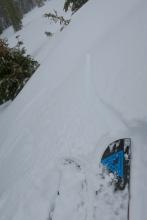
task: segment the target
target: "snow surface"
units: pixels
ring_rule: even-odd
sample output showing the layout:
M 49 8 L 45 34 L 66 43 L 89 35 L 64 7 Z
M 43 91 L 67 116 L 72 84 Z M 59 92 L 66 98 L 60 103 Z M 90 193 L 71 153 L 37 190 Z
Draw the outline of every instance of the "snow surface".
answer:
M 62 13 L 64 0 L 50 0 L 43 8 L 35 9 L 24 18 L 24 28 L 19 32 L 31 55 L 40 61 L 41 65 L 22 91 L 13 102 L 5 108 L 1 106 L 0 113 L 0 220 L 7 220 L 64 220 L 69 219 L 78 220 L 127 220 L 125 202 L 126 194 L 113 194 L 110 187 L 103 183 L 99 175 L 100 169 L 99 164 L 102 154 L 107 146 L 114 140 L 125 137 L 130 137 L 132 141 L 131 195 L 130 220 L 146 220 L 147 212 L 147 175 L 146 171 L 147 165 L 147 101 L 147 91 L 146 87 L 147 79 L 147 64 L 146 60 L 147 54 L 147 2 L 143 0 L 91 0 L 74 15 L 70 24 L 63 32 L 56 34 L 53 39 L 49 39 L 44 35 L 49 23 L 42 15 L 50 8 L 54 8 Z M 10 28 L 2 35 L 8 37 L 10 44 L 15 44 L 15 35 Z M 52 28 L 58 29 L 52 25 Z

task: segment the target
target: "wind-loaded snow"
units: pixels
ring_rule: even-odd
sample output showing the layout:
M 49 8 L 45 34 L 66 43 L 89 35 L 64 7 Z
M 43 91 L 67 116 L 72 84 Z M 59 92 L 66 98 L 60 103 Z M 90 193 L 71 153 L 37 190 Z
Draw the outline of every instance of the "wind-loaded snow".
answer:
M 51 0 L 43 8 L 32 10 L 24 19 L 24 28 L 19 33 L 31 54 L 41 62 L 41 66 L 14 101 L 6 107 L 0 108 L 0 220 L 64 220 L 68 219 L 77 220 L 127 220 L 126 192 L 114 194 L 111 187 L 108 187 L 109 178 L 104 182 L 99 175 L 100 171 L 99 165 L 103 152 L 110 143 L 117 139 L 126 137 L 132 139 L 131 188 L 130 220 L 145 220 L 147 213 L 146 207 L 147 201 L 147 176 L 146 172 L 147 164 L 146 154 L 147 150 L 147 91 L 146 87 L 147 77 L 147 64 L 146 60 L 147 54 L 147 46 L 146 42 L 147 36 L 147 2 L 143 0 L 102 0 L 91 0 L 72 16 L 72 22 L 63 32 L 57 33 L 53 39 L 49 39 L 43 34 L 49 24 L 42 16 L 50 7 L 58 10 L 62 13 L 64 1 L 58 0 Z M 5 34 L 13 45 L 15 36 L 9 29 Z

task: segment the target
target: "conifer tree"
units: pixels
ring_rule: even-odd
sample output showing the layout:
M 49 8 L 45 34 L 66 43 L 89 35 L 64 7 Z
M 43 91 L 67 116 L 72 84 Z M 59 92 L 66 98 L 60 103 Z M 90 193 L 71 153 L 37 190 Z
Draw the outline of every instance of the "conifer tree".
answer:
M 39 66 L 39 63 L 32 58 L 31 56 L 26 54 L 26 51 L 24 47 L 22 49 L 22 46 L 23 42 L 19 40 L 19 35 L 18 38 L 18 42 L 16 46 L 12 48 L 10 48 L 7 42 L 7 40 L 1 39 L 0 40 L 0 105 L 6 102 L 6 101 L 13 100 L 21 90 L 29 79 Z
M 0 0 L 0 34 L 6 28 L 11 25 L 13 25 L 15 31 L 19 30 L 21 28 L 22 24 L 21 20 L 24 14 L 28 12 L 36 6 L 40 7 L 44 5 L 44 2 L 47 0 Z
M 69 8 L 70 7 L 72 8 L 70 9 L 74 12 L 73 13 L 75 12 L 85 4 L 88 0 L 66 0 L 64 5 L 64 9 L 66 12 Z
M 12 23 L 14 30 L 17 31 L 20 29 L 21 29 L 22 25 L 21 18 L 22 20 L 22 14 L 18 7 L 17 6 L 14 2 L 13 0 L 1 0 L 1 4 L 4 12 L 7 18 L 9 19 L 10 23 Z

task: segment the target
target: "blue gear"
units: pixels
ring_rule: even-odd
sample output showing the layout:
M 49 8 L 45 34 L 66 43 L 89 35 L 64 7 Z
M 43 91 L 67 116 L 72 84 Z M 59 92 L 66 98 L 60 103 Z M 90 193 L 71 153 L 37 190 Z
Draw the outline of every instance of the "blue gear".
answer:
M 111 155 L 102 160 L 101 163 L 111 172 L 115 174 L 119 177 L 122 177 L 123 179 L 124 175 L 124 154 L 123 150 L 115 153 L 114 153 Z

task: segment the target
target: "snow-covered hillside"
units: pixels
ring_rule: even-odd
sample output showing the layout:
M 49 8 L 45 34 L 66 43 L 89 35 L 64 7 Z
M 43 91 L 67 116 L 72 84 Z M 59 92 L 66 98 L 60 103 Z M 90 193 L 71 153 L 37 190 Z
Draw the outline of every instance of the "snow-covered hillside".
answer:
M 101 186 L 101 180 L 99 176 L 99 163 L 103 152 L 110 142 L 123 137 L 131 137 L 132 143 L 131 201 L 130 214 L 130 220 L 145 220 L 147 215 L 146 207 L 147 203 L 147 161 L 146 157 L 147 151 L 147 91 L 146 87 L 147 79 L 147 46 L 146 42 L 147 34 L 147 2 L 143 0 L 91 0 L 80 9 L 72 18 L 72 22 L 63 32 L 59 33 L 50 41 L 44 34 L 49 23 L 42 17 L 48 8 L 54 8 L 62 12 L 64 1 L 58 0 L 51 0 L 42 8 L 34 10 L 24 18 L 24 29 L 19 32 L 30 53 L 42 64 L 22 91 L 8 107 L 0 109 L 0 220 L 66 220 L 70 219 L 77 220 L 126 220 L 125 210 L 116 194 L 113 199 L 111 190 L 97 197 L 95 193 Z M 10 44 L 14 44 L 15 34 L 9 29 L 3 35 L 8 36 Z

